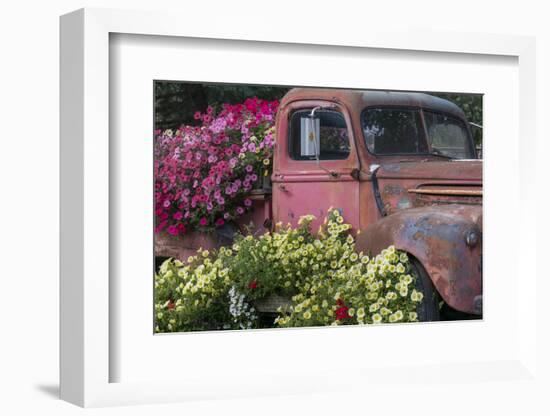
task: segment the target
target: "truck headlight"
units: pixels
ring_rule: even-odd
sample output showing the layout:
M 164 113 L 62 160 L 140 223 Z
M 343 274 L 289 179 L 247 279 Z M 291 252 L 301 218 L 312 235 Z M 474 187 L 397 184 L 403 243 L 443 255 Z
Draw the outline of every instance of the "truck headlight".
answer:
M 465 234 L 465 240 L 466 244 L 470 247 L 473 247 L 477 245 L 480 239 L 480 235 L 478 231 L 474 229 L 470 230 L 468 230 Z

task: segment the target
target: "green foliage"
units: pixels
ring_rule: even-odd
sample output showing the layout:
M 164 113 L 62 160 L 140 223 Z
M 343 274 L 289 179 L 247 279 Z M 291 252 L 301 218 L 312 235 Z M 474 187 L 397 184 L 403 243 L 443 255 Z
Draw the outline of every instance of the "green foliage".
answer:
M 200 251 L 197 256 L 189 258 L 189 264 L 185 265 L 180 261 L 169 259 L 164 262 L 155 276 L 155 310 L 156 332 L 167 332 L 224 329 L 223 324 L 230 321 L 228 292 L 230 283 L 227 277 L 227 271 L 223 266 L 223 259 L 219 258 L 212 262 L 208 257 L 208 251 Z
M 156 332 L 163 332 L 224 329 L 254 328 L 258 326 L 258 317 L 252 303 L 274 293 L 291 298 L 291 303 L 280 308 L 275 324 L 282 327 L 363 324 L 390 322 L 417 322 L 416 308 L 422 300 L 422 294 L 414 289 L 415 282 L 406 254 L 398 252 L 391 246 L 372 258 L 361 252 L 356 251 L 354 238 L 349 232 L 350 226 L 337 211 L 333 209 L 316 235 L 309 229 L 314 217 L 310 215 L 302 217 L 297 228 L 278 226 L 275 232 L 256 237 L 239 236 L 232 247 L 223 247 L 211 253 L 201 250 L 185 264 L 171 259 L 164 262 L 155 278 Z

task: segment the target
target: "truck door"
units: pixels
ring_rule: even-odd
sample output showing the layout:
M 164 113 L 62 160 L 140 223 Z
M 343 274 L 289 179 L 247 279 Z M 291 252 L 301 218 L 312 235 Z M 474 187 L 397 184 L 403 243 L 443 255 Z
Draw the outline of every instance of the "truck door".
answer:
M 316 215 L 317 219 L 313 224 L 315 232 L 331 207 L 340 210 L 345 220 L 357 229 L 359 225 L 359 182 L 356 178 L 360 169 L 349 114 L 344 107 L 338 104 L 324 101 L 300 101 L 288 105 L 279 112 L 277 122 L 277 141 L 274 160 L 273 187 L 273 217 L 275 222 L 290 223 L 295 227 L 300 216 L 310 214 Z

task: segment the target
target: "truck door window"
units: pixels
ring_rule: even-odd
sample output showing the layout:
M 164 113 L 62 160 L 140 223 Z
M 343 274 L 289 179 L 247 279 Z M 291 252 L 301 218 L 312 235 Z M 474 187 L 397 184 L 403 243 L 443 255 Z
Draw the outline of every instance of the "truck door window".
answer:
M 429 144 L 432 152 L 436 152 L 456 159 L 474 158 L 475 154 L 472 148 L 471 142 L 463 122 L 443 114 L 424 111 L 424 115 L 428 136 Z
M 328 110 L 317 110 L 315 113 L 315 119 L 314 123 L 309 122 L 309 115 L 312 109 L 295 111 L 291 116 L 290 122 L 289 143 L 289 153 L 291 158 L 295 160 L 315 160 L 315 149 L 319 154 L 319 160 L 338 160 L 347 159 L 350 153 L 350 145 L 349 141 L 348 130 L 345 119 L 342 114 L 336 111 Z M 312 126 L 317 134 L 313 136 L 308 135 Z M 314 137 L 318 138 L 315 143 L 311 142 Z
M 365 139 L 369 151 L 376 154 L 404 154 L 425 153 L 428 151 L 424 134 L 420 115 L 418 110 L 404 109 L 375 108 L 364 111 L 362 117 L 362 125 Z

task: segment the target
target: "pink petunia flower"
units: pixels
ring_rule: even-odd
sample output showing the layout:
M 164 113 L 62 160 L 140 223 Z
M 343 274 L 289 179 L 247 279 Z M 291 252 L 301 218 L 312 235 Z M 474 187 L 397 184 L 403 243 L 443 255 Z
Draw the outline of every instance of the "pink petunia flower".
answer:
M 179 231 L 177 227 L 173 225 L 172 225 L 167 228 L 167 232 L 172 235 L 177 236 L 179 233 Z

